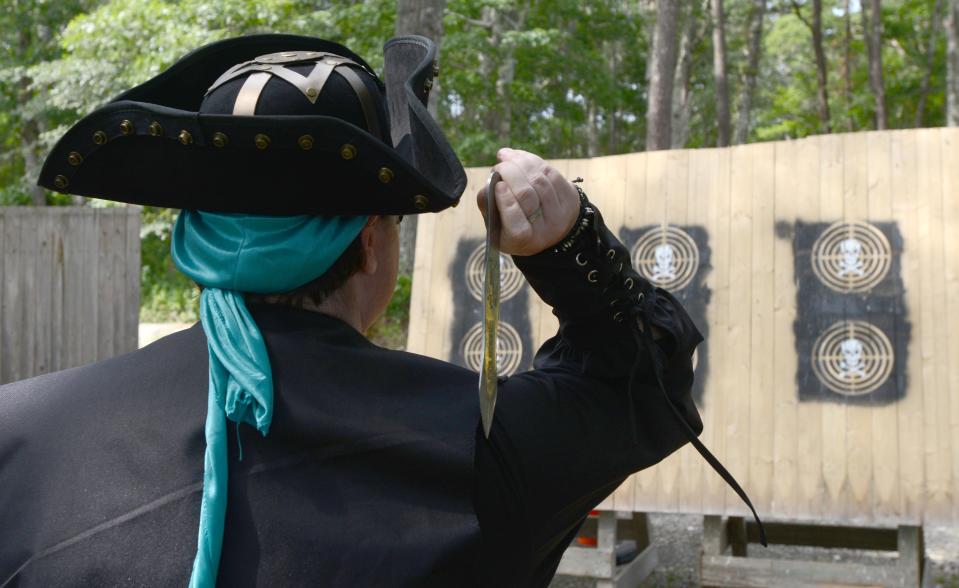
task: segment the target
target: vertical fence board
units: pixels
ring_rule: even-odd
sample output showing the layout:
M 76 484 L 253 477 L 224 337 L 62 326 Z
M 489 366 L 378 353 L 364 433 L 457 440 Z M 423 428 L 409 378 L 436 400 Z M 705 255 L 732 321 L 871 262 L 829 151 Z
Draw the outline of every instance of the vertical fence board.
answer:
M 897 405 L 900 444 L 898 449 L 900 470 L 900 517 L 912 523 L 921 522 L 924 503 L 925 467 L 923 452 L 923 414 L 924 408 L 922 369 L 922 346 L 919 332 L 922 301 L 920 282 L 919 227 L 919 200 L 917 192 L 918 168 L 916 133 L 891 133 L 890 140 L 892 171 L 893 212 L 903 231 L 902 276 L 905 288 L 905 304 L 911 318 L 913 332 L 910 340 L 906 370 L 908 386 L 907 394 Z
M 751 245 L 751 292 L 750 342 L 751 368 L 749 375 L 749 474 L 748 481 L 755 507 L 764 512 L 769 510 L 772 501 L 773 449 L 774 442 L 771 416 L 774 412 L 773 368 L 775 363 L 774 348 L 774 259 L 775 233 L 774 198 L 769 196 L 775 193 L 775 144 L 768 143 L 749 146 L 753 166 L 750 184 L 752 218 Z
M 846 422 L 846 404 L 822 403 L 822 434 L 823 476 L 825 483 L 826 493 L 824 497 L 823 514 L 829 517 L 839 517 L 847 505 Z M 820 221 L 826 225 L 844 218 L 844 199 L 842 139 L 840 135 L 825 135 L 818 138 L 820 142 Z
M 0 384 L 92 362 L 136 349 L 139 299 L 139 208 L 117 208 L 102 210 L 74 207 L 0 207 L 0 269 L 4 278 L 0 288 Z
M 898 451 L 899 439 L 897 408 L 895 404 L 885 405 L 875 405 L 871 407 L 871 436 L 866 445 L 872 452 L 872 465 L 874 489 L 871 510 L 876 519 L 896 523 L 899 516 L 899 489 L 898 485 L 899 469 Z M 891 171 L 891 135 L 878 133 L 866 142 L 868 205 L 868 218 L 871 223 L 888 222 L 894 218 L 892 206 L 893 197 Z
M 959 331 L 959 205 L 955 201 L 955 195 L 959 194 L 959 129 L 940 129 L 942 161 L 942 182 L 944 237 L 944 248 L 947 331 L 950 335 L 947 339 L 948 348 L 942 351 L 949 360 L 947 364 L 949 371 L 948 381 L 950 404 L 950 445 L 952 452 L 952 520 L 959 520 L 959 455 L 959 359 L 959 339 L 956 335 Z
M 871 448 L 872 406 L 849 404 L 846 408 L 846 456 L 848 488 L 847 501 L 844 513 L 855 518 L 866 518 L 872 513 L 872 452 Z M 859 133 L 841 134 L 843 161 L 843 200 L 844 212 L 843 221 L 860 221 L 868 220 L 868 189 L 867 146 L 866 135 Z M 856 318 L 848 315 L 847 319 Z

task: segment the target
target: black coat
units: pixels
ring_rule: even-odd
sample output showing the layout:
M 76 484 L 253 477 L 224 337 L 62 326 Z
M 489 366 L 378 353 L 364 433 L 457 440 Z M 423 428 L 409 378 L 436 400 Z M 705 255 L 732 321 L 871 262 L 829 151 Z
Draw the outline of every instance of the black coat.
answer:
M 617 264 L 627 257 L 624 248 L 601 226 L 594 245 L 515 260 L 537 291 L 555 307 L 561 330 L 538 351 L 534 370 L 511 377 L 501 384 L 492 434 L 485 440 L 478 423 L 477 373 L 426 357 L 378 348 L 342 321 L 316 313 L 255 304 L 250 309 L 266 340 L 274 376 L 275 410 L 269 437 L 245 426 L 230 434 L 228 513 L 218 581 L 222 586 L 546 586 L 582 518 L 630 473 L 656 463 L 687 440 L 651 375 L 649 357 L 633 333 L 635 322 L 613 320 L 609 298 L 619 295 L 625 273 L 635 278 L 651 320 L 665 333 L 652 353 L 663 366 L 667 391 L 696 432 L 702 428 L 689 394 L 692 382 L 691 352 L 701 338 L 675 299 Z M 0 387 L 0 587 L 65 586 L 186 586 L 195 553 L 202 481 L 208 378 L 207 347 L 202 329 L 198 325 L 118 358 Z M 579 266 L 573 256 L 585 251 L 591 265 Z M 600 270 L 598 282 L 583 279 L 591 268 Z

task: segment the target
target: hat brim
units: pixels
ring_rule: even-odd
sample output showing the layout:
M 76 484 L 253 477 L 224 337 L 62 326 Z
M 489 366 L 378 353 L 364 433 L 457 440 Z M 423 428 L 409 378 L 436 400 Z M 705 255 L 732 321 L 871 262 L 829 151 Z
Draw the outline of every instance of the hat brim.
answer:
M 439 185 L 414 167 L 402 146 L 395 148 L 360 128 L 339 118 L 317 115 L 280 116 L 276 115 L 236 116 L 197 113 L 207 87 L 230 66 L 266 53 L 289 50 L 340 52 L 367 67 L 361 58 L 337 44 L 318 39 L 288 35 L 256 35 L 214 43 L 190 53 L 167 70 L 80 120 L 59 140 L 45 161 L 38 184 L 59 192 L 153 206 L 268 215 L 314 214 L 319 215 L 411 214 L 439 211 L 457 204 L 466 181 Z M 422 76 L 428 62 L 416 68 Z M 452 175 L 463 174 L 461 165 Z

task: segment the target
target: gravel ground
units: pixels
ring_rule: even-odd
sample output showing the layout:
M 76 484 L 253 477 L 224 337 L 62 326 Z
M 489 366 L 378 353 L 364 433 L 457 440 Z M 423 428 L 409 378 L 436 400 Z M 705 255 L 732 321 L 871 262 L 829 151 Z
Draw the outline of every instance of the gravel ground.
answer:
M 675 588 L 698 587 L 698 565 L 702 528 L 702 517 L 694 515 L 676 515 L 654 514 L 650 516 L 652 538 L 658 549 L 660 568 L 640 586 L 647 588 Z M 926 527 L 924 536 L 927 564 L 923 588 L 959 588 L 959 527 Z M 858 562 L 865 565 L 887 561 L 893 554 L 847 549 L 828 549 L 805 547 L 771 546 L 767 551 L 757 545 L 749 545 L 748 555 L 757 555 L 761 550 L 763 557 L 804 559 L 817 561 Z M 550 588 L 585 588 L 595 585 L 585 579 L 557 576 L 551 584 Z

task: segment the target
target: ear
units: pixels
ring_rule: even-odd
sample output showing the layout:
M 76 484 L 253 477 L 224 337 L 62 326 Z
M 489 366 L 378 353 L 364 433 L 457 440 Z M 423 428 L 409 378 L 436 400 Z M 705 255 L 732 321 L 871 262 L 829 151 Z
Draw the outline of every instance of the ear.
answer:
M 376 253 L 377 240 L 376 233 L 376 225 L 380 216 L 370 216 L 366 224 L 362 230 L 360 236 L 364 257 L 363 263 L 361 271 L 368 274 L 375 274 L 378 264 Z

